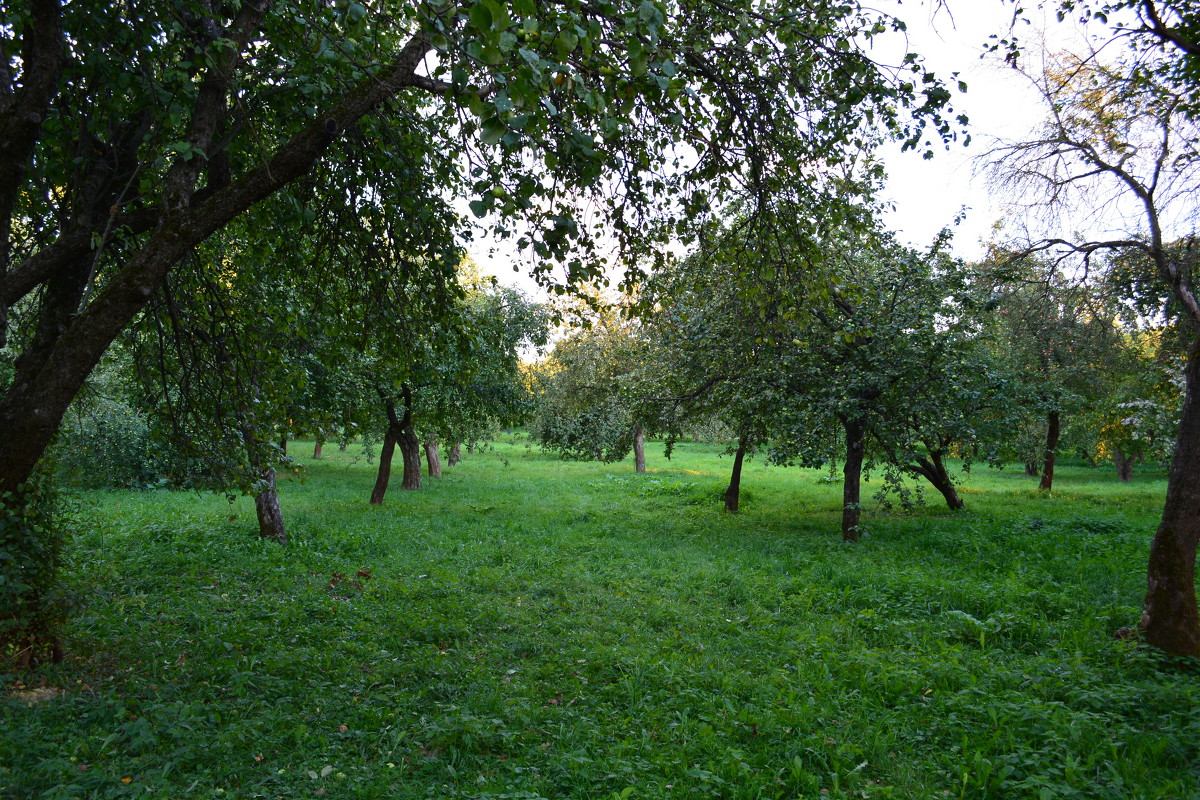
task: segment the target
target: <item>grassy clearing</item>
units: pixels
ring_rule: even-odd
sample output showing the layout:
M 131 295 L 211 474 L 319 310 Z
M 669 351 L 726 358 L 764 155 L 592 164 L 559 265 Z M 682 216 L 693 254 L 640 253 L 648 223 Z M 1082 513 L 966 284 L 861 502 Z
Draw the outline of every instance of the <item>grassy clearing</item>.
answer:
M 453 798 L 888 798 L 969 797 L 1187 798 L 1200 795 L 1200 688 L 1193 676 L 1170 670 L 1111 631 L 1137 620 L 1146 554 L 1165 488 L 1161 474 L 1119 486 L 1109 470 L 1060 467 L 1053 498 L 1017 472 L 975 472 L 967 484 L 968 511 L 953 515 L 933 503 L 911 515 L 874 515 L 858 547 L 838 541 L 839 487 L 814 472 L 747 465 L 741 515 L 719 509 L 729 464 L 714 446 L 680 444 L 674 460 L 641 477 L 629 466 L 562 463 L 510 436 L 493 451 L 472 456 L 418 493 L 391 492 L 383 508 L 367 507 L 373 466 L 335 452 L 281 489 L 293 544 L 284 549 L 255 540 L 252 504 L 176 492 L 86 494 L 68 576 L 80 606 L 68 633 L 69 660 L 38 675 L 4 675 L 8 698 L 0 702 L 0 797 Z

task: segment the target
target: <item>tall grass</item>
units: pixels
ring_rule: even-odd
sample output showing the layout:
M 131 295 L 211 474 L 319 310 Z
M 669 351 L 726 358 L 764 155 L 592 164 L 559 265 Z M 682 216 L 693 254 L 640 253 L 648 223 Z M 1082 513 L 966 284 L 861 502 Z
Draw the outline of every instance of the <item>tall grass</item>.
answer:
M 1138 618 L 1146 553 L 1165 489 L 1161 474 L 1120 486 L 1110 470 L 1060 466 L 1050 497 L 1017 472 L 974 471 L 965 482 L 966 511 L 951 513 L 933 502 L 911 514 L 873 513 L 857 547 L 839 541 L 840 487 L 814 472 L 747 465 L 741 514 L 720 510 L 730 462 L 715 446 L 684 444 L 642 476 L 630 466 L 559 462 L 513 435 L 410 494 L 394 489 L 381 509 L 367 506 L 374 465 L 336 452 L 281 488 L 293 543 L 285 548 L 256 540 L 250 502 L 170 492 L 88 494 L 66 573 L 79 604 L 68 632 L 68 660 L 37 674 L 6 675 L 0 734 L 0 797 L 725 798 L 1186 798 L 1200 796 L 1200 692 L 1195 677 L 1110 634 Z

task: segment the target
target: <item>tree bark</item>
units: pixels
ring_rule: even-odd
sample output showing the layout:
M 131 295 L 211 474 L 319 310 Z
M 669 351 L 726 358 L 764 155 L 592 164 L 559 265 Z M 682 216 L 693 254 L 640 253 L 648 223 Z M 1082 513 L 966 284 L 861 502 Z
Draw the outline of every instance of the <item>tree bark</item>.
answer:
M 462 447 L 460 442 L 455 442 L 450 448 L 447 462 L 449 467 L 453 467 L 460 463 L 462 458 Z
M 1051 491 L 1053 480 L 1055 463 L 1060 431 L 1059 413 L 1055 411 L 1050 411 L 1047 418 L 1047 433 L 1041 482 L 1038 488 L 1043 491 Z
M 1162 520 L 1152 541 L 1147 573 L 1147 593 L 1139 626 L 1143 631 L 1147 642 L 1171 655 L 1200 658 L 1200 621 L 1195 590 L 1195 561 L 1197 545 L 1200 540 L 1200 337 L 1193 341 L 1188 358 L 1183 412 L 1170 472 Z
M 437 441 L 433 436 L 429 436 L 424 443 L 424 449 L 426 460 L 428 476 L 432 478 L 438 478 L 442 477 L 442 471 L 439 453 L 439 446 Z
M 1026 460 L 1024 463 L 1024 472 L 1027 477 L 1039 477 L 1039 466 L 1036 460 Z
M 858 542 L 860 533 L 859 529 L 861 510 L 861 475 L 865 454 L 865 425 L 862 419 L 844 420 L 844 426 L 846 441 L 846 458 L 843 471 L 844 477 L 842 527 L 843 541 Z
M 735 513 L 739 511 L 740 491 L 740 484 L 743 462 L 747 447 L 747 439 L 743 437 L 739 439 L 729 485 L 724 495 L 724 507 L 726 511 Z
M 467 449 L 467 453 L 471 455 L 475 455 L 475 448 L 476 444 L 474 440 L 468 441 Z
M 288 439 L 286 435 L 281 435 L 279 442 L 279 448 L 281 456 L 286 458 L 288 454 Z
M 637 473 L 646 473 L 646 464 L 644 442 L 644 430 L 642 426 L 638 425 L 634 430 L 633 447 L 635 458 L 635 469 Z
M 270 540 L 282 545 L 287 544 L 288 540 L 280 507 L 276 487 L 275 472 L 273 468 L 267 468 L 262 475 L 266 487 L 255 496 L 255 504 L 261 538 Z
M 318 460 L 322 458 L 324 440 L 318 437 L 316 441 L 314 446 L 313 459 Z

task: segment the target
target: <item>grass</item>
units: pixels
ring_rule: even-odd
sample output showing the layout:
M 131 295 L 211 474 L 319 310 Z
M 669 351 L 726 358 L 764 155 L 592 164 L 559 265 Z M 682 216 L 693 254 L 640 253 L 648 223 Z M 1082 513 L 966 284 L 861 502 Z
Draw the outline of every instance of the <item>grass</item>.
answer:
M 1060 466 L 1055 494 L 1045 497 L 1018 471 L 974 471 L 964 485 L 968 510 L 955 514 L 931 503 L 912 514 L 873 514 L 857 547 L 839 541 L 840 488 L 814 472 L 747 465 L 741 514 L 728 516 L 719 507 L 730 464 L 715 446 L 686 444 L 642 477 L 629 466 L 561 462 L 510 436 L 412 494 L 392 490 L 381 509 L 367 506 L 374 466 L 336 451 L 281 488 L 292 544 L 284 549 L 255 539 L 252 503 L 180 492 L 84 494 L 67 579 L 79 606 L 67 632 L 68 660 L 38 673 L 1 676 L 8 691 L 0 704 L 0 797 L 447 798 L 1187 798 L 1200 796 L 1200 692 L 1195 677 L 1110 634 L 1138 618 L 1148 542 L 1162 506 L 1163 475 L 1145 475 L 1124 487 L 1106 470 Z

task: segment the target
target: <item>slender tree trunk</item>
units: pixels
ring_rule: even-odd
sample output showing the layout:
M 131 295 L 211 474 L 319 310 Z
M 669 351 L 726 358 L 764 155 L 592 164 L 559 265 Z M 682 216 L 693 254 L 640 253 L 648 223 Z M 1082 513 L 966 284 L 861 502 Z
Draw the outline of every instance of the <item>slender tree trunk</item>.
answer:
M 635 468 L 637 473 L 646 473 L 646 464 L 644 442 L 644 430 L 642 426 L 638 425 L 634 431 L 633 447 L 635 458 Z
M 747 447 L 747 439 L 743 437 L 739 439 L 729 485 L 724 495 L 724 506 L 726 511 L 735 513 L 739 511 L 740 489 L 740 484 L 743 462 Z
M 1047 435 L 1043 469 L 1039 489 L 1043 491 L 1051 491 L 1053 480 L 1056 455 L 1059 440 L 1060 428 L 1059 412 L 1053 411 L 1048 414 L 1047 421 Z
M 314 446 L 313 459 L 318 460 L 322 458 L 324 440 L 318 437 Z
M 437 440 L 431 436 L 424 443 L 424 449 L 426 460 L 428 476 L 432 478 L 438 478 L 442 477 L 442 471 L 439 453 L 439 446 Z
M 287 436 L 284 435 L 280 437 L 279 446 L 280 452 L 283 457 L 287 457 L 288 440 Z
M 346 451 L 348 447 L 348 443 L 346 442 L 342 442 L 340 443 L 339 444 L 339 450 L 340 452 L 344 452 Z
M 1035 460 L 1026 460 L 1024 463 L 1024 472 L 1027 477 L 1039 477 L 1039 463 Z
M 266 486 L 255 497 L 256 512 L 259 524 L 260 537 L 281 544 L 287 544 L 288 540 L 278 499 L 274 469 L 268 467 L 262 474 Z
M 861 475 L 865 454 L 865 426 L 862 419 L 844 420 L 847 453 L 843 471 L 844 475 L 842 528 L 843 541 L 858 542 L 860 533 L 859 529 L 861 510 Z
M 1118 477 L 1121 482 L 1127 483 L 1132 481 L 1133 473 L 1134 459 L 1117 449 L 1112 456 Z
M 460 442 L 456 442 L 449 448 L 447 463 L 449 467 L 453 467 L 460 463 L 462 458 L 462 447 Z
M 1171 655 L 1200 657 L 1200 621 L 1195 590 L 1195 562 L 1197 545 L 1200 540 L 1200 337 L 1191 344 L 1186 371 L 1186 387 L 1183 412 L 1170 472 L 1162 520 L 1152 541 L 1147 573 L 1147 591 L 1140 626 L 1144 632 L 1147 642 Z
M 400 429 L 398 424 L 389 424 L 384 436 L 377 473 L 377 478 L 370 499 L 370 505 L 382 505 L 390 481 L 391 465 L 394 455 L 395 448 L 400 436 Z M 394 408 L 389 411 L 389 416 L 394 417 Z
M 467 452 L 470 456 L 475 454 L 475 448 L 476 444 L 474 440 L 470 440 L 467 445 Z

